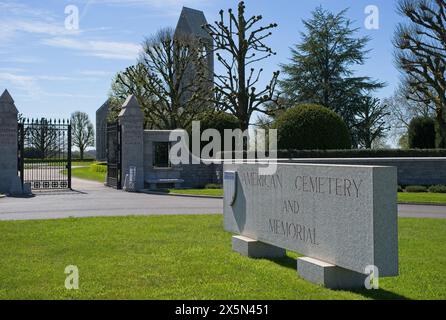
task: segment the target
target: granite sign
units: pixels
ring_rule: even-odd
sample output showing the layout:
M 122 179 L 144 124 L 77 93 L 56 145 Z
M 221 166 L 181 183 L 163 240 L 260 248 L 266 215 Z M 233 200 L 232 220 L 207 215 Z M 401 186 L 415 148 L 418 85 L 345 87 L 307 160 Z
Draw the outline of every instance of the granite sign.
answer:
M 316 267 L 323 271 L 327 266 L 347 276 L 348 280 L 336 284 L 335 287 L 357 286 L 363 279 L 369 266 L 376 266 L 380 276 L 396 276 L 398 272 L 397 203 L 396 167 L 295 164 L 278 164 L 277 172 L 272 175 L 259 175 L 259 168 L 262 164 L 224 164 L 224 179 L 225 196 L 224 207 L 224 226 L 227 231 L 240 235 L 233 238 L 233 246 L 235 250 L 249 256 L 279 256 L 285 254 L 285 249 L 302 254 L 321 263 Z M 309 260 L 302 259 L 298 263 L 304 273 Z M 354 284 L 345 282 L 355 276 L 360 280 Z M 331 279 L 323 279 L 318 282 L 325 284 Z M 314 276 L 314 270 L 310 271 L 309 279 Z M 321 272 L 321 278 L 327 275 Z

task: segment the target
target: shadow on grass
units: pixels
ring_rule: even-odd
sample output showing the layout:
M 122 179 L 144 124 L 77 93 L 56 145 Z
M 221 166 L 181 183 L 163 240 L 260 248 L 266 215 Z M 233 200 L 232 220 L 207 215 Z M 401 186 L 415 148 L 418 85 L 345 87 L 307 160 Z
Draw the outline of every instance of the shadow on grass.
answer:
M 357 289 L 355 290 L 349 290 L 347 291 L 361 295 L 366 298 L 377 300 L 412 300 L 405 296 L 383 289 L 376 289 L 371 290 L 363 289 Z M 269 260 L 283 267 L 295 270 L 297 275 L 297 262 L 296 258 L 291 257 L 287 255 L 287 256 L 280 258 L 274 258 Z M 338 290 L 333 290 L 336 291 Z
M 364 289 L 359 289 L 357 290 L 350 290 L 350 292 L 354 293 L 359 294 L 367 298 L 377 300 L 413 300 L 403 295 L 402 295 L 383 289 L 370 290 Z
M 274 258 L 268 259 L 271 261 L 283 267 L 284 267 L 295 270 L 297 273 L 297 260 L 287 255 L 281 258 Z

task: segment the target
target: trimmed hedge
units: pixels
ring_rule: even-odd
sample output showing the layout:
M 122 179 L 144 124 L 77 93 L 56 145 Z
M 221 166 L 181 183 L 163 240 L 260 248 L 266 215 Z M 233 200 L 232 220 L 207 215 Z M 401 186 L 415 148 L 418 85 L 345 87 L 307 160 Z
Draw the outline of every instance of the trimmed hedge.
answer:
M 230 129 L 232 130 L 240 128 L 240 123 L 238 119 L 233 115 L 226 112 L 220 111 L 209 111 L 198 115 L 195 121 L 200 121 L 200 129 L 201 133 L 208 129 L 213 129 L 217 130 L 220 134 L 221 138 L 221 146 L 223 150 L 224 144 L 224 129 Z M 192 144 L 192 140 L 191 127 L 187 130 L 190 136 L 190 147 Z M 202 150 L 208 143 L 203 141 L 202 140 L 200 149 Z
M 320 149 L 324 150 L 335 149 L 351 149 L 351 138 L 349 130 L 347 126 L 340 116 L 328 108 L 319 105 L 311 104 L 302 104 L 286 110 L 276 120 L 273 127 L 278 130 L 278 145 L 279 149 Z
M 207 184 L 205 187 L 205 189 L 222 189 L 223 187 L 223 185 L 219 184 Z
M 427 187 L 423 186 L 419 186 L 413 185 L 415 186 L 407 186 L 405 189 L 406 192 L 411 193 L 418 193 L 427 192 Z
M 202 132 L 207 129 L 216 129 L 220 133 L 223 138 L 224 134 L 224 129 L 236 129 L 240 128 L 240 122 L 236 117 L 231 114 L 221 111 L 216 112 L 206 112 L 198 116 L 196 120 L 200 122 L 200 126 Z
M 353 150 L 278 150 L 278 158 L 351 158 L 396 157 L 446 157 L 446 149 L 407 149 L 403 150 L 401 149 L 362 149 L 358 150 Z
M 430 187 L 429 187 L 428 191 L 431 193 L 446 193 L 446 186 L 444 185 L 435 185 Z
M 408 137 L 409 147 L 412 148 L 424 149 L 435 148 L 435 142 L 436 136 L 435 127 L 435 123 L 434 119 L 427 117 L 415 117 L 410 123 L 408 131 Z

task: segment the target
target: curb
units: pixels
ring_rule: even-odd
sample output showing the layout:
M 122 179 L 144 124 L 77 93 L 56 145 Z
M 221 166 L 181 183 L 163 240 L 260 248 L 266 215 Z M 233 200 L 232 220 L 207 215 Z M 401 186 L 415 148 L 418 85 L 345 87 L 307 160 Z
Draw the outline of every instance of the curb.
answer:
M 172 193 L 168 193 L 152 191 L 139 191 L 139 193 L 150 194 L 156 195 L 171 196 L 182 197 L 199 198 L 218 199 L 223 199 L 223 196 L 219 196 L 203 195 L 194 195 L 188 194 Z
M 435 206 L 446 207 L 446 203 L 424 203 L 406 202 L 398 202 L 398 205 L 406 205 L 423 206 Z
M 5 198 L 6 198 L 6 195 L 0 194 L 0 199 Z
M 139 193 L 151 194 L 156 195 L 173 196 L 182 197 L 201 198 L 218 199 L 222 199 L 225 197 L 221 196 L 200 195 L 181 194 L 179 193 L 168 193 L 152 191 L 140 191 Z M 399 204 L 404 205 L 425 206 L 442 206 L 446 207 L 446 203 L 424 203 L 404 202 L 399 202 L 396 204 L 401 205 Z

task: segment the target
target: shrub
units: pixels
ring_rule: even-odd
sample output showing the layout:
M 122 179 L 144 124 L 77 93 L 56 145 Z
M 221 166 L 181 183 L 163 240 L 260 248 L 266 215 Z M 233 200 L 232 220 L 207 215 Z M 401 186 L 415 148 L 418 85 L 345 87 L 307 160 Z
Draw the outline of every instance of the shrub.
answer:
M 198 116 L 197 120 L 201 122 L 201 131 L 208 129 L 215 129 L 219 131 L 222 137 L 224 133 L 224 129 L 235 129 L 240 128 L 240 124 L 238 119 L 234 116 L 225 112 L 219 111 L 221 112 L 206 112 Z
M 428 191 L 432 193 L 446 193 L 446 185 L 436 185 L 429 187 Z
M 198 115 L 195 121 L 200 121 L 200 129 L 201 133 L 208 129 L 215 129 L 219 132 L 222 139 L 221 142 L 221 150 L 223 150 L 224 144 L 224 129 L 230 129 L 232 130 L 240 128 L 240 122 L 236 117 L 231 114 L 221 111 L 209 111 Z M 187 130 L 190 135 L 190 145 L 192 145 L 192 139 L 191 128 Z M 201 151 L 203 147 L 209 143 L 207 142 L 201 142 L 201 147 Z
M 273 127 L 278 130 L 278 145 L 279 149 L 296 149 L 305 150 L 318 149 L 322 150 L 335 149 L 351 149 L 351 140 L 350 133 L 347 126 L 340 116 L 329 109 L 319 105 L 307 104 L 296 106 L 287 110 L 278 117 Z
M 435 128 L 435 123 L 434 119 L 427 117 L 415 117 L 410 123 L 408 133 L 409 147 L 417 149 L 426 149 L 435 148 L 435 139 L 436 135 Z
M 410 193 L 414 193 L 427 192 L 427 187 L 423 186 L 418 186 L 414 185 L 416 186 L 407 186 L 405 189 L 406 192 Z
M 223 187 L 222 185 L 218 184 L 208 184 L 204 187 L 207 189 L 222 189 Z

